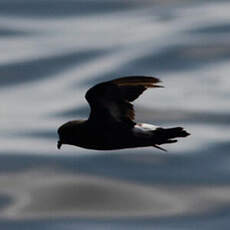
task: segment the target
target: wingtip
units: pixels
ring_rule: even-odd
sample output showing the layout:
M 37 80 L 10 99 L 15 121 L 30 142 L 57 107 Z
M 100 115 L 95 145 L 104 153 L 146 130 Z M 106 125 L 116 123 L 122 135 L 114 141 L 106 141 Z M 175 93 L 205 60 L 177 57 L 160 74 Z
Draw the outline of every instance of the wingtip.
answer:
M 155 84 L 162 82 L 160 79 L 152 76 L 142 76 L 135 75 L 131 76 L 126 76 L 119 78 L 113 79 L 112 82 L 119 84 L 133 83 L 133 84 L 137 83 L 136 84 L 144 83 Z
M 152 87 L 159 88 L 166 88 L 164 86 L 160 85 L 156 85 Z

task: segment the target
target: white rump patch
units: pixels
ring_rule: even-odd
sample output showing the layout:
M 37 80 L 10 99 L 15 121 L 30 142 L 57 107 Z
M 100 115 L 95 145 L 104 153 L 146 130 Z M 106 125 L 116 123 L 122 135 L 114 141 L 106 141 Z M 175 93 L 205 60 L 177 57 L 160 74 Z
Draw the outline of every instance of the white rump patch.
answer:
M 152 134 L 151 132 L 157 129 L 158 128 L 160 127 L 158 126 L 157 126 L 150 124 L 143 123 L 139 123 L 135 125 L 133 129 L 134 135 L 141 136 L 139 135 L 144 136 L 151 136 Z

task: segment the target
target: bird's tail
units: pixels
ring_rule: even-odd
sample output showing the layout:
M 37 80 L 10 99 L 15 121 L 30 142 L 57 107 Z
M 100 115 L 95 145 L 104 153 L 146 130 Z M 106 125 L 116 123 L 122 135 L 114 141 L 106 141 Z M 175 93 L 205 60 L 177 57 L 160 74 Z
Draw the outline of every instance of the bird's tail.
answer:
M 164 144 L 168 144 L 177 142 L 178 141 L 174 138 L 186 137 L 190 135 L 190 134 L 181 127 L 177 127 L 173 128 L 157 128 L 157 129 L 153 131 L 153 136 L 154 144 L 153 146 L 160 149 L 164 151 L 166 151 L 165 149 L 159 146 L 160 145 Z

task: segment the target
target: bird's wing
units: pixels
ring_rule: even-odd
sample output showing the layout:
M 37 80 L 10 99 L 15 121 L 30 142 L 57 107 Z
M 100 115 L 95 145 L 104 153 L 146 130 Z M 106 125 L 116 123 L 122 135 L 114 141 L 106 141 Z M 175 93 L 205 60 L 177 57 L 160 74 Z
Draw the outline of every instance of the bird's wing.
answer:
M 90 105 L 91 111 L 89 119 L 94 120 L 100 121 L 101 120 L 105 121 L 118 122 L 124 122 L 128 125 L 132 126 L 136 123 L 132 120 L 134 120 L 135 114 L 133 106 L 130 102 L 131 102 L 138 98 L 147 88 L 162 87 L 162 86 L 156 84 L 160 82 L 160 80 L 154 77 L 140 76 L 132 76 L 128 77 L 124 77 L 101 83 L 96 85 L 88 90 L 85 97 Z

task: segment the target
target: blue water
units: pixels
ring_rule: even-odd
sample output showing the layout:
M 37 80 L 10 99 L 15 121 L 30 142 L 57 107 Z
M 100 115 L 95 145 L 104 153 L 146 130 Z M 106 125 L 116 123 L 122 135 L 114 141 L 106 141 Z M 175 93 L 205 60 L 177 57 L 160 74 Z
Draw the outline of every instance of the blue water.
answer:
M 145 1 L 96 0 L 92 1 L 62 0 L 0 0 L 0 101 L 1 105 L 0 134 L 0 229 L 66 229 L 155 229 L 160 230 L 183 229 L 229 229 L 230 219 L 230 105 L 229 101 L 230 97 L 230 2 L 221 0 L 205 1 L 198 0 L 194 1 Z M 56 149 L 57 136 L 56 131 L 59 126 L 69 120 L 88 117 L 89 108 L 84 98 L 87 89 L 98 82 L 126 75 L 139 75 L 153 75 L 161 79 L 165 88 L 146 91 L 135 103 L 137 120 L 167 127 L 183 126 L 193 135 L 174 144 L 166 146 L 167 154 L 153 148 L 133 149 L 107 152 L 91 151 L 71 146 L 63 146 L 61 151 Z

